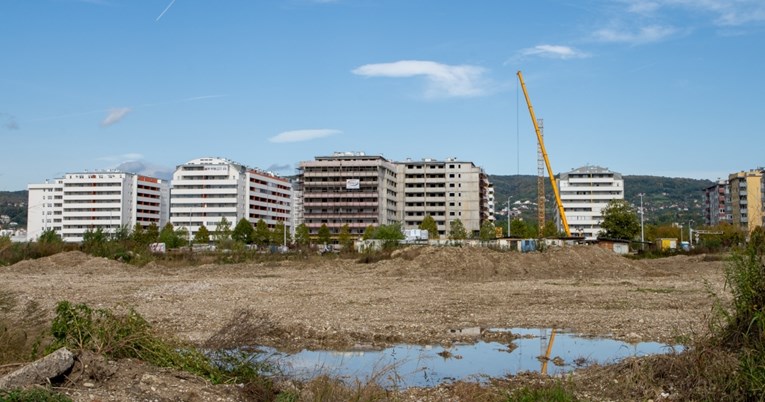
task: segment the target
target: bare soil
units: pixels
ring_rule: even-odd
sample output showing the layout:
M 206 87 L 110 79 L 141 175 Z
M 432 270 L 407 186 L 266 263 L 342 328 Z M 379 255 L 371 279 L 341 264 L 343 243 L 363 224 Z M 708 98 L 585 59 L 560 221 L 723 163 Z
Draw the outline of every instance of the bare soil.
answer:
M 137 267 L 76 252 L 70 252 L 0 268 L 0 289 L 18 294 L 20 312 L 26 303 L 36 303 L 52 317 L 55 304 L 62 299 L 98 307 L 132 306 L 160 331 L 198 345 L 213 348 L 247 345 L 266 345 L 288 350 L 382 346 L 398 343 L 449 343 L 460 340 L 453 330 L 468 328 L 552 327 L 566 329 L 588 336 L 606 336 L 631 341 L 675 342 L 704 332 L 713 301 L 709 292 L 723 294 L 723 260 L 714 256 L 682 256 L 653 260 L 632 260 L 593 246 L 576 246 L 525 254 L 478 248 L 410 248 L 394 252 L 391 258 L 371 263 L 358 263 L 358 257 L 314 256 L 304 259 L 222 265 L 166 266 L 155 263 Z M 167 371 L 151 371 L 139 362 L 101 362 L 109 378 L 84 380 L 72 385 L 71 395 L 80 400 L 158 399 L 162 400 L 235 400 L 243 396 L 228 387 L 212 387 L 188 376 Z M 158 390 L 176 389 L 175 394 Z

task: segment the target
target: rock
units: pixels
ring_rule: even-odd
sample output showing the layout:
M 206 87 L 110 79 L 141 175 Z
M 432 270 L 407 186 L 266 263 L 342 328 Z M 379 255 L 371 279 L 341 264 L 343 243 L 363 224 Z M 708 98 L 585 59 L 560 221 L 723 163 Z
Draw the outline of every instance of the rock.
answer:
M 37 384 L 42 384 L 48 381 L 52 378 L 59 376 L 64 373 L 72 367 L 74 363 L 74 357 L 72 353 L 65 348 L 61 348 L 48 355 L 17 370 L 0 378 L 0 389 L 4 389 L 19 388 Z

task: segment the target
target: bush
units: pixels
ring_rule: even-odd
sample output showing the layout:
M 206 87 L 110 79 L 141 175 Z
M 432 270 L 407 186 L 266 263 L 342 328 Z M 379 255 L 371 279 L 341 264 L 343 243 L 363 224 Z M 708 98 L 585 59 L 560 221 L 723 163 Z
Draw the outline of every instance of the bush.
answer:
M 30 401 L 39 402 L 71 402 L 72 400 L 67 396 L 45 389 L 34 388 L 32 389 L 22 389 L 0 390 L 0 402 L 26 402 Z

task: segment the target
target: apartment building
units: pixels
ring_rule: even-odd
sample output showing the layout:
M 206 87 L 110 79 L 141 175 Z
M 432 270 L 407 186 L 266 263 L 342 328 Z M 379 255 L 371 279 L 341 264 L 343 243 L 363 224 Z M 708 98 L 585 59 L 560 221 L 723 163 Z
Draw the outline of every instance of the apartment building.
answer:
M 726 198 L 726 211 L 729 213 L 732 223 L 751 233 L 758 226 L 763 226 L 763 199 L 765 199 L 765 186 L 763 182 L 765 178 L 765 172 L 762 168 L 730 174 L 728 182 L 729 190 L 729 198 Z
M 603 167 L 589 165 L 578 168 L 566 173 L 560 173 L 556 181 L 559 187 L 560 195 L 570 230 L 573 236 L 583 236 L 587 240 L 596 240 L 601 229 L 600 225 L 603 220 L 603 210 L 611 200 L 624 199 L 624 182 L 620 173 L 613 172 Z M 561 219 L 556 209 L 555 221 L 559 231 L 563 229 Z
M 428 158 L 416 161 L 410 159 L 395 163 L 397 175 L 397 188 L 399 211 L 404 229 L 418 228 L 425 216 L 430 215 L 436 222 L 438 229 L 437 237 L 449 237 L 450 222 L 459 219 L 468 233 L 478 233 L 483 221 L 494 220 L 493 201 L 493 189 L 484 171 L 473 163 L 450 158 L 442 161 Z M 431 238 L 437 238 L 431 234 Z
M 209 231 L 215 231 L 224 217 L 233 228 L 243 217 L 254 224 L 262 218 L 272 228 L 281 221 L 290 231 L 292 189 L 289 180 L 269 172 L 256 169 L 223 158 L 203 157 L 178 165 L 173 175 L 170 203 L 170 220 L 175 227 L 184 227 L 192 238 L 203 224 Z
M 153 223 L 158 226 L 164 225 L 168 218 L 168 182 L 156 178 L 125 172 L 108 170 L 91 172 L 69 173 L 62 178 L 52 180 L 42 184 L 31 184 L 27 187 L 29 191 L 28 222 L 28 240 L 35 241 L 44 230 L 53 229 L 67 242 L 81 242 L 85 232 L 100 229 L 106 233 L 113 233 L 123 227 L 131 228 L 137 223 L 147 227 Z
M 728 212 L 726 198 L 730 198 L 730 188 L 727 180 L 720 180 L 711 186 L 704 189 L 704 214 L 705 224 L 708 226 L 714 226 L 724 222 L 730 223 L 732 219 Z
M 397 204 L 396 166 L 380 155 L 367 155 L 362 152 L 336 152 L 328 156 L 318 156 L 312 161 L 305 161 L 299 163 L 296 191 L 302 194 L 302 221 L 308 228 L 311 235 L 316 236 L 320 227 L 326 225 L 333 236 L 337 236 L 344 225 L 348 225 L 352 236 L 359 237 L 368 226 L 387 225 L 398 221 Z

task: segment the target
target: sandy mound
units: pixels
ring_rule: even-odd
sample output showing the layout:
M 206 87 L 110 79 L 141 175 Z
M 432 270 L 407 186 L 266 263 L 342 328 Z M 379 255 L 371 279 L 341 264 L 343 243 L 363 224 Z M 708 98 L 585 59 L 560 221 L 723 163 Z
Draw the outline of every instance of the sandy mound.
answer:
M 571 278 L 582 279 L 594 277 L 649 276 L 664 276 L 668 273 L 655 269 L 650 269 L 644 262 L 632 260 L 598 247 L 590 246 L 573 246 L 575 247 L 552 248 L 543 252 L 525 253 L 492 250 L 485 248 L 471 247 L 413 248 L 394 254 L 392 259 L 372 264 L 374 269 L 383 274 L 394 276 L 414 276 L 418 277 L 435 276 L 445 279 L 479 280 L 500 279 L 536 279 Z
M 11 266 L 7 267 L 8 271 L 17 272 L 38 272 L 52 270 L 91 269 L 125 269 L 131 266 L 117 261 L 104 258 L 91 256 L 80 251 L 69 251 L 38 259 L 21 261 Z

